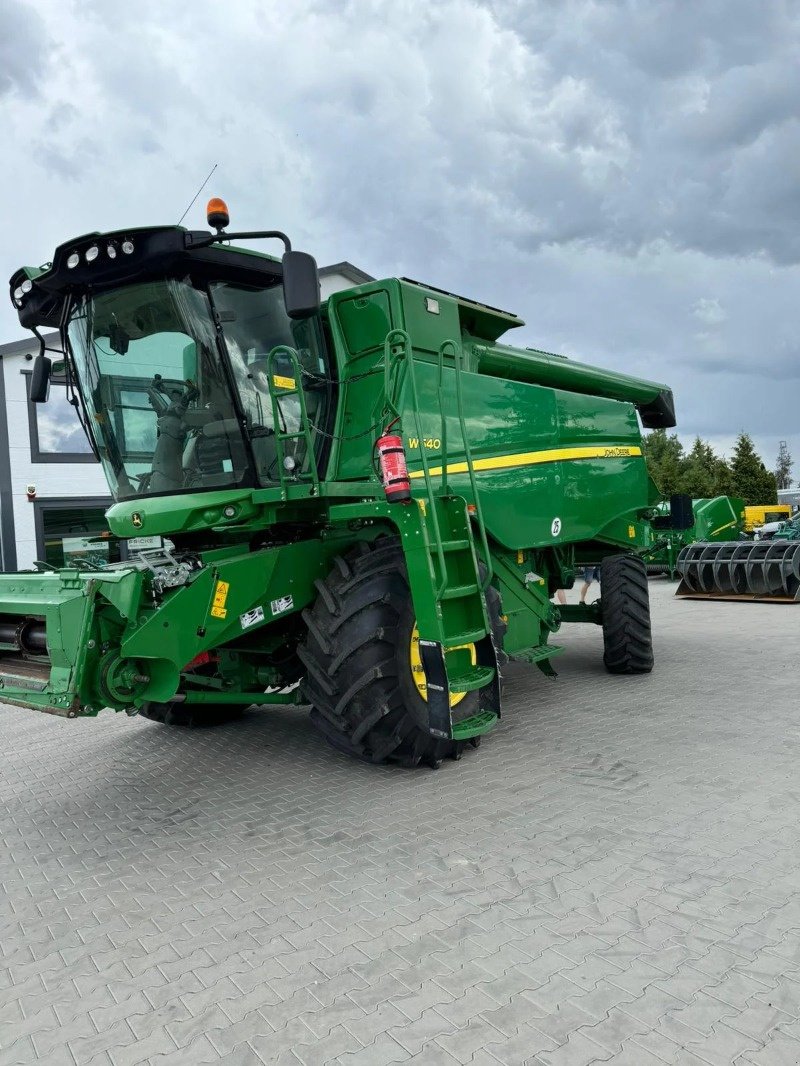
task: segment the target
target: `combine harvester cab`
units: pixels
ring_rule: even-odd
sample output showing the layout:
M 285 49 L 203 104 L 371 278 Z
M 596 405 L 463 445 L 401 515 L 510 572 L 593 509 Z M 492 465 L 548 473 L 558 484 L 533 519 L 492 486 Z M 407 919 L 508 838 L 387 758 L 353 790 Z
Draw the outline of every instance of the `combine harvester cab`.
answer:
M 229 233 L 226 205 L 212 200 L 207 217 L 216 234 L 170 226 L 84 235 L 57 247 L 51 265 L 17 270 L 9 288 L 21 323 L 41 337 L 29 391 L 33 402 L 45 401 L 51 364 L 40 329 L 58 330 L 69 392 L 115 498 L 106 519 L 118 539 L 149 538 L 120 564 L 49 569 L 0 576 L 0 700 L 71 717 L 95 715 L 106 708 L 174 725 L 225 721 L 237 707 L 306 704 L 315 727 L 339 750 L 374 763 L 434 764 L 478 742 L 500 719 L 501 665 L 510 656 L 554 674 L 549 661 L 563 649 L 550 640 L 566 621 L 601 625 L 606 669 L 615 674 L 648 673 L 653 662 L 644 550 L 660 496 L 646 468 L 640 429 L 674 426 L 673 396 L 667 386 L 498 341 L 523 321 L 513 315 L 405 278 L 374 280 L 321 300 L 316 263 L 276 231 Z M 582 566 L 602 566 L 602 600 L 589 606 L 551 602 L 557 590 L 572 587 Z M 234 244 L 242 239 L 280 239 L 286 250 L 280 259 Z

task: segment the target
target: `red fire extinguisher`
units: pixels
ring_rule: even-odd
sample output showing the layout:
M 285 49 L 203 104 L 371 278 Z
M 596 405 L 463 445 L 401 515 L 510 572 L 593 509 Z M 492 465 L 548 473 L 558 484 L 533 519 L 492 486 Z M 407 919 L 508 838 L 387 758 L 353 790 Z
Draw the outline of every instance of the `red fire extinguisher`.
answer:
M 380 471 L 387 502 L 406 502 L 411 499 L 410 482 L 401 435 L 389 433 L 394 423 L 393 421 L 378 439 L 376 443 L 380 467 Z

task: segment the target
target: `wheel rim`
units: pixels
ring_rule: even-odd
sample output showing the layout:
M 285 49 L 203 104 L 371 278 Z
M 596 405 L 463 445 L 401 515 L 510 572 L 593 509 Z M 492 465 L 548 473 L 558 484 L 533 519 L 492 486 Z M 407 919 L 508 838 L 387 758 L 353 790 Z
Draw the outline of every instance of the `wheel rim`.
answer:
M 410 638 L 409 657 L 413 682 L 421 698 L 427 702 L 427 685 L 419 645 L 419 631 L 415 623 Z M 462 650 L 469 651 L 471 664 L 476 666 L 477 656 L 474 643 L 447 648 L 447 652 Z M 466 692 L 450 693 L 450 708 L 456 707 L 466 696 Z

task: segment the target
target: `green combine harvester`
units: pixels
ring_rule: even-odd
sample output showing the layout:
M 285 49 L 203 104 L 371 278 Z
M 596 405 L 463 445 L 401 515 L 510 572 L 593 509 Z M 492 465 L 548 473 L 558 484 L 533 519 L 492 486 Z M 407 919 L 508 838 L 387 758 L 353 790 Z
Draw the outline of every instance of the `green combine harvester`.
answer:
M 653 545 L 642 555 L 646 559 L 648 573 L 652 575 L 665 574 L 673 581 L 677 574 L 677 559 L 685 547 L 698 541 L 709 543 L 732 540 L 742 535 L 744 527 L 744 501 L 738 497 L 718 496 L 711 498 L 698 498 L 691 501 L 691 524 L 684 529 L 676 529 L 669 504 L 659 504 L 658 514 L 653 521 Z
M 21 323 L 41 339 L 31 381 L 31 400 L 46 401 L 51 365 L 40 330 L 59 329 L 67 387 L 116 500 L 106 515 L 119 538 L 148 538 L 121 563 L 38 569 L 0 577 L 0 680 L 2 701 L 72 718 L 108 708 L 174 725 L 212 724 L 247 706 L 310 705 L 313 724 L 339 750 L 375 762 L 434 765 L 478 742 L 501 715 L 500 668 L 507 657 L 534 662 L 547 674 L 560 647 L 549 642 L 564 621 L 602 624 L 606 668 L 616 674 L 646 673 L 653 667 L 646 568 L 636 552 L 647 544 L 659 494 L 644 464 L 638 415 L 645 427 L 671 427 L 675 423 L 671 391 L 659 384 L 497 342 L 504 333 L 523 324 L 516 316 L 407 279 L 382 279 L 337 293 L 321 304 L 316 263 L 277 231 L 226 233 L 227 207 L 211 201 L 208 232 L 169 226 L 87 234 L 57 247 L 52 263 L 15 272 L 9 289 Z M 555 607 L 550 596 L 573 583 L 578 566 L 602 563 L 602 603 L 589 607 Z M 232 240 L 266 238 L 284 243 L 281 259 L 232 245 Z

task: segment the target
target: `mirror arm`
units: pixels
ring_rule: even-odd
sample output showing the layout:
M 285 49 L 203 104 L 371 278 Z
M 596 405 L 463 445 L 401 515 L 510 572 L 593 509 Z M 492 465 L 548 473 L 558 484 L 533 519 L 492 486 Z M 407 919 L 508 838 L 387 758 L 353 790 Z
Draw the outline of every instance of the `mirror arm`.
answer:
M 291 251 L 291 242 L 288 236 L 280 231 L 244 231 L 232 233 L 221 232 L 215 235 L 191 241 L 191 247 L 207 247 L 213 244 L 238 239 L 278 239 L 283 242 L 285 251 Z
M 44 339 L 41 334 L 38 327 L 34 326 L 29 327 L 36 337 L 39 347 L 39 355 L 44 355 L 44 353 L 48 351 L 60 356 L 63 355 L 63 351 L 59 348 L 52 348 L 47 346 Z

